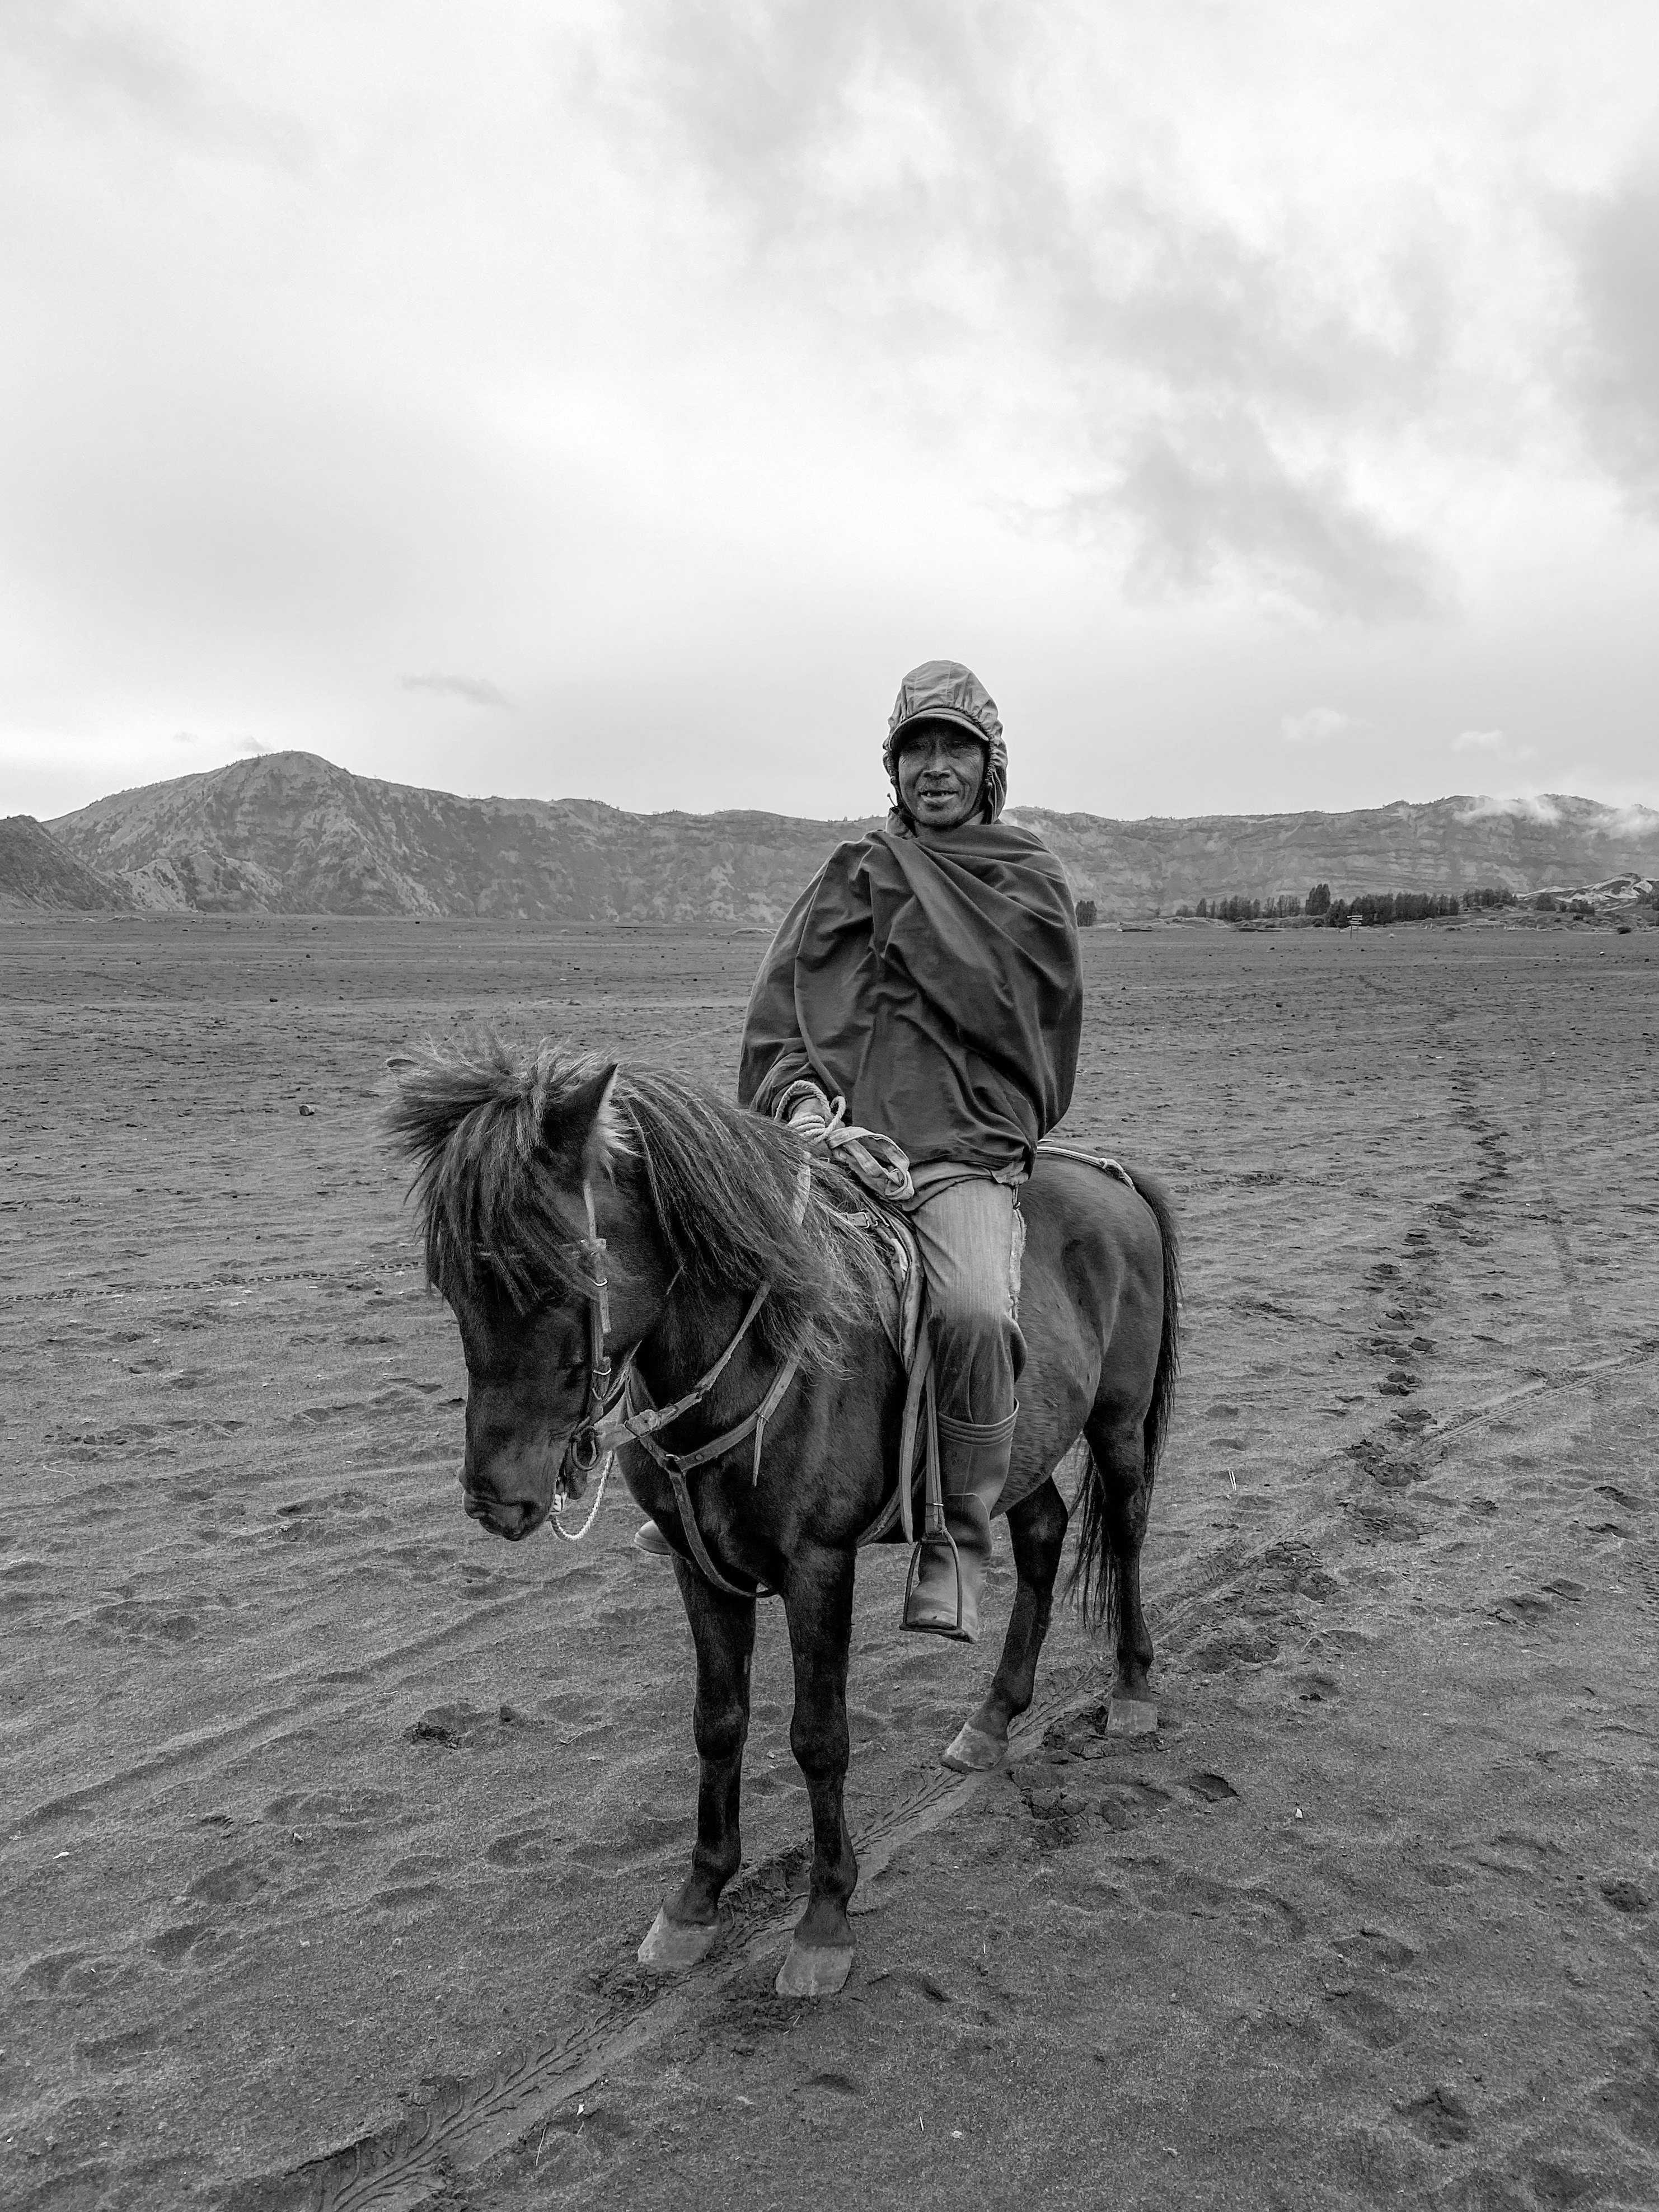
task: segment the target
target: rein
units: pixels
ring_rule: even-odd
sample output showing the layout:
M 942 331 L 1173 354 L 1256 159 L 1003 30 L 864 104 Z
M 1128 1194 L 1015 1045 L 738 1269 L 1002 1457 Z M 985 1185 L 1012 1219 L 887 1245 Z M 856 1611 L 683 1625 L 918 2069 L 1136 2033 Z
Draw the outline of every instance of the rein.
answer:
M 634 1394 L 645 1387 L 632 1372 L 633 1352 L 629 1353 L 615 1382 L 608 1349 L 610 1310 L 605 1240 L 599 1236 L 590 1178 L 584 1177 L 583 1197 L 588 1234 L 580 1241 L 588 1316 L 587 1407 L 566 1449 L 571 1462 L 585 1476 L 603 1461 L 595 1499 L 580 1530 L 571 1531 L 562 1524 L 569 1496 L 561 1476 L 555 1491 L 551 1523 L 556 1537 L 578 1543 L 588 1534 L 597 1516 L 619 1446 L 635 1443 L 669 1476 L 689 1544 L 701 1573 L 728 1595 L 753 1595 L 729 1581 L 716 1568 L 698 1528 L 685 1477 L 754 1436 L 751 1483 L 757 1486 L 765 1429 L 799 1372 L 802 1351 L 798 1346 L 779 1370 L 759 1406 L 744 1419 L 710 1442 L 683 1455 L 667 1451 L 655 1441 L 655 1434 L 706 1399 L 737 1352 L 769 1297 L 770 1285 L 758 1285 L 737 1329 L 719 1357 L 690 1389 L 667 1406 L 635 1405 Z M 794 1211 L 797 1226 L 803 1221 L 811 1188 L 811 1166 L 803 1160 L 799 1171 Z M 619 1401 L 626 1403 L 627 1411 L 611 1418 Z

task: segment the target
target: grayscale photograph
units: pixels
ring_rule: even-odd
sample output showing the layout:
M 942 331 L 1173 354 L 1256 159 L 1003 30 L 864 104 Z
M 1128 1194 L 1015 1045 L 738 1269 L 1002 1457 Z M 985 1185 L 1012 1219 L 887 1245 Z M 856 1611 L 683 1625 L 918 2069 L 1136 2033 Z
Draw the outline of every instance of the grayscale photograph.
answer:
M 0 2199 L 9 2212 L 1651 2212 L 1659 2203 L 1659 17 L 1648 0 L 0 0 Z

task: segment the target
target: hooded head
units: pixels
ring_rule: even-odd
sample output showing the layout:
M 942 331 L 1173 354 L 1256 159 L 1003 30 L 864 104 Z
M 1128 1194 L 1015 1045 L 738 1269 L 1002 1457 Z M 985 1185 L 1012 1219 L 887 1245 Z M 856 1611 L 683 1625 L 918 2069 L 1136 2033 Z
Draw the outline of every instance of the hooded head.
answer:
M 1005 803 L 1006 785 L 1006 749 L 995 703 L 977 678 L 964 665 L 945 660 L 933 660 L 918 665 L 904 677 L 893 709 L 883 749 L 883 762 L 895 791 L 895 810 L 909 827 L 914 827 L 898 794 L 897 756 L 906 731 L 919 722 L 943 720 L 963 727 L 981 741 L 987 753 L 980 818 L 986 823 L 996 821 Z

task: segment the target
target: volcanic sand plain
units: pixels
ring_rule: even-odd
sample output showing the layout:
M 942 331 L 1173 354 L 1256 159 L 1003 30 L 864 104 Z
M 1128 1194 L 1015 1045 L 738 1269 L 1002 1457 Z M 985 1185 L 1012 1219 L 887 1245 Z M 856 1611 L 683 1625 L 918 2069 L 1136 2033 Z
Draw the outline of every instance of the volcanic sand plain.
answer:
M 586 1548 L 499 1543 L 464 1518 L 455 1486 L 465 1375 L 455 1328 L 419 1275 L 414 1224 L 374 1123 L 388 1054 L 480 1021 L 526 1043 L 548 1034 L 727 1084 L 759 937 L 471 923 L 180 918 L 0 927 L 3 1074 L 0 1643 L 4 1673 L 0 2196 L 20 2208 L 881 2204 L 1638 2206 L 1659 2203 L 1659 933 L 1435 927 L 1365 933 L 1085 932 L 1086 1042 L 1068 1134 L 1160 1173 L 1181 1207 L 1188 1287 L 1184 1364 L 1145 1559 L 1161 1725 L 1147 1737 L 1106 1731 L 1109 1659 L 1062 1610 L 1008 1771 L 963 1784 L 937 1758 L 989 1675 L 1013 1583 L 1000 1530 L 987 1642 L 971 1650 L 899 1635 L 900 1554 L 863 1562 L 853 1656 L 850 1816 L 866 1862 L 854 1978 L 837 2000 L 792 2007 L 770 1990 L 803 1881 L 807 1802 L 788 1750 L 789 1674 L 780 1609 L 763 1606 L 745 1785 L 745 1866 L 711 1960 L 673 1984 L 639 1971 L 634 1950 L 690 1850 L 695 1783 L 689 1638 L 671 1578 L 628 1548 L 636 1514 L 615 1485 Z

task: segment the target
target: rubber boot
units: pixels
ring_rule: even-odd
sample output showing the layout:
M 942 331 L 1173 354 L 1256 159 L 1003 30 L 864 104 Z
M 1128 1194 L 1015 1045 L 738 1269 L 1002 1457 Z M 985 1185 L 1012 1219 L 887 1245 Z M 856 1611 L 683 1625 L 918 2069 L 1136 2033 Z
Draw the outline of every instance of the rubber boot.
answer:
M 673 1557 L 673 1549 L 654 1520 L 647 1519 L 637 1529 L 632 1540 L 631 1547 L 635 1552 L 652 1560 L 669 1561 Z
M 978 1639 L 980 1592 L 991 1548 L 991 1516 L 1007 1480 L 1018 1408 L 1000 1422 L 981 1425 L 938 1415 L 941 1488 L 945 1520 L 951 1541 L 923 1536 L 915 1547 L 902 1625 L 906 1631 L 933 1633 L 970 1643 Z

